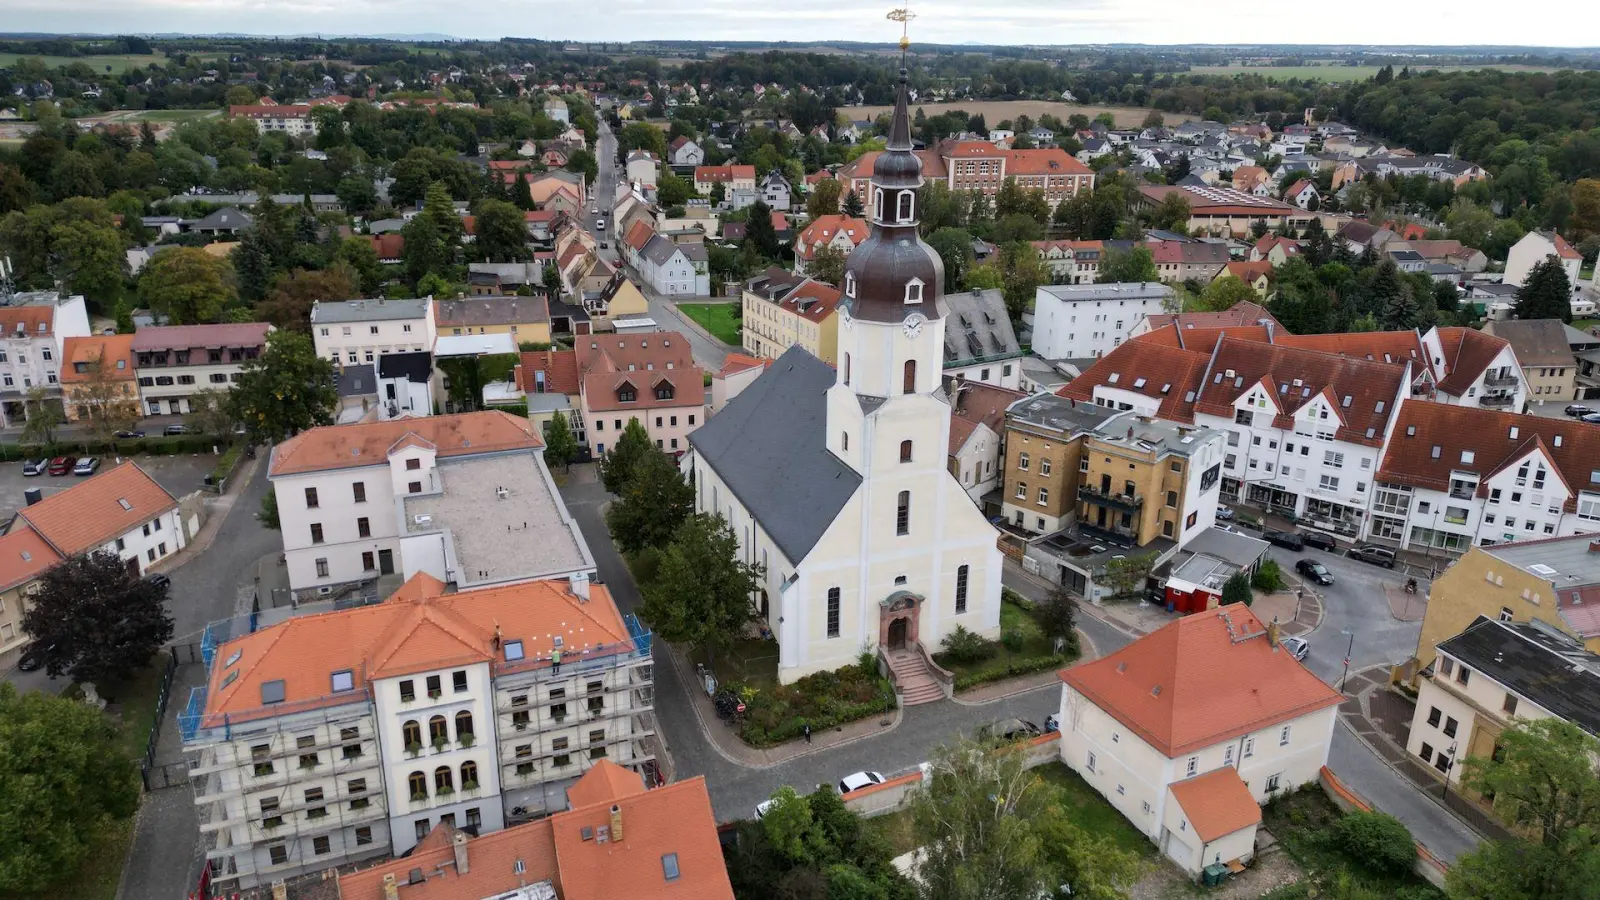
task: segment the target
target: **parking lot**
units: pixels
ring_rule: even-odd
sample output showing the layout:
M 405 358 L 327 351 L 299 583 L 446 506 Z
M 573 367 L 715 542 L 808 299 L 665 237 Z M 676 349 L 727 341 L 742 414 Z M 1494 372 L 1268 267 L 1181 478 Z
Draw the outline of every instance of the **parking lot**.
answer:
M 132 458 L 163 487 L 176 497 L 181 497 L 201 487 L 216 463 L 216 456 L 200 455 L 119 457 L 102 455 L 99 472 L 104 473 L 123 460 Z M 0 463 L 0 510 L 7 518 L 25 504 L 25 489 L 38 487 L 46 496 L 89 480 L 72 475 L 58 476 L 23 476 L 23 462 Z

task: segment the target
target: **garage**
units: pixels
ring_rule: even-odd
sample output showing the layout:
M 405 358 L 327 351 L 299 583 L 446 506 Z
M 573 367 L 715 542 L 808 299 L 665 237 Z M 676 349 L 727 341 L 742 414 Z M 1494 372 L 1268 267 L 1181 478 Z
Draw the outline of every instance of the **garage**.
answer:
M 1170 859 L 1186 872 L 1192 872 L 1195 867 L 1196 852 L 1193 847 L 1183 841 L 1179 835 L 1171 830 L 1166 830 L 1163 850 Z

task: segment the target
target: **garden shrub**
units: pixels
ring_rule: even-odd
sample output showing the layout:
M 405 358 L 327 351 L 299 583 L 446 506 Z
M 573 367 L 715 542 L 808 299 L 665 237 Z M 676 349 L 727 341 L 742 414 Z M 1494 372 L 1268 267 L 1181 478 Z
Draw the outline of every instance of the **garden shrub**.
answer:
M 1005 603 L 1010 603 L 1025 611 L 1032 611 L 1034 605 L 1032 600 L 1011 588 L 1002 586 L 1002 601 Z
M 1359 863 L 1376 872 L 1390 874 L 1401 874 L 1412 869 L 1417 855 L 1414 841 L 1407 828 L 1393 816 L 1378 812 L 1353 812 L 1341 818 L 1333 826 L 1333 838 L 1343 850 Z
M 1253 587 L 1267 593 L 1275 592 L 1282 589 L 1285 582 L 1279 563 L 1271 559 L 1266 559 L 1257 569 L 1252 580 Z
M 1013 653 L 1019 652 L 1022 650 L 1025 640 L 1023 633 L 1018 630 L 1014 629 L 1003 632 L 1001 638 L 1001 644 L 1009 651 Z
M 1017 659 L 1013 658 L 1001 663 L 959 676 L 955 680 L 955 690 L 959 692 L 981 684 L 1034 673 L 1062 667 L 1076 659 L 1076 653 Z
M 954 631 L 949 634 L 941 641 L 942 651 L 935 655 L 935 659 L 942 665 L 950 663 L 959 664 L 969 664 L 983 661 L 996 655 L 997 651 L 995 642 L 967 629 L 958 624 Z
M 865 654 L 858 663 L 833 671 L 813 673 L 790 684 L 747 693 L 746 712 L 739 736 L 748 744 L 757 747 L 769 746 L 799 737 L 807 724 L 816 732 L 882 713 L 894 707 L 895 697 L 892 683 L 878 675 L 876 659 Z

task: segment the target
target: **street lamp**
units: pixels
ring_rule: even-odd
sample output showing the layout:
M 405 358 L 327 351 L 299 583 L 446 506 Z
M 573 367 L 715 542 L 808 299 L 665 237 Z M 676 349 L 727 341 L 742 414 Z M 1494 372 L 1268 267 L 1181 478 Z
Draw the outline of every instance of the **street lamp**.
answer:
M 1344 657 L 1343 664 L 1344 669 L 1339 688 L 1340 693 L 1343 694 L 1345 690 L 1353 649 L 1354 629 L 1346 627 L 1341 629 L 1341 634 L 1348 637 L 1347 651 Z
M 1457 742 L 1453 741 L 1445 754 L 1447 758 L 1447 763 L 1443 773 L 1444 775 L 1444 782 L 1441 794 L 1441 801 L 1447 801 L 1450 773 L 1454 764 L 1454 758 L 1457 751 Z

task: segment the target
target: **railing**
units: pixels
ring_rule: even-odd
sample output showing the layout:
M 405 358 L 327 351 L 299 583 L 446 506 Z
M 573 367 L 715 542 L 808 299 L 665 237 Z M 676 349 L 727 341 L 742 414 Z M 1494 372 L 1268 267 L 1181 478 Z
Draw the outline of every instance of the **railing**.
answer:
M 254 611 L 246 615 L 236 616 L 209 623 L 204 630 L 200 644 L 203 663 L 209 668 L 219 648 L 226 642 L 254 632 L 258 623 L 258 616 Z
M 1480 398 L 1480 405 L 1487 407 L 1508 407 L 1512 405 L 1515 399 L 1512 395 L 1485 395 Z
M 1491 373 L 1485 375 L 1484 381 L 1486 385 L 1499 386 L 1515 386 L 1521 381 L 1517 374 L 1513 373 L 1497 374 Z
M 1137 540 L 1136 534 L 1130 529 L 1119 526 L 1101 526 L 1085 522 L 1080 522 L 1078 527 L 1084 535 L 1097 540 L 1107 540 L 1113 543 L 1127 542 L 1131 544 Z
M 1119 494 L 1104 492 L 1091 486 L 1083 485 L 1078 488 L 1078 495 L 1079 499 L 1100 505 L 1109 506 L 1136 512 L 1141 511 L 1143 507 L 1144 496 L 1139 494 Z

